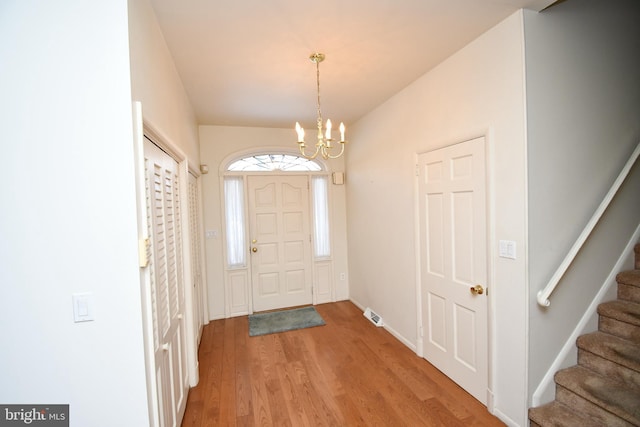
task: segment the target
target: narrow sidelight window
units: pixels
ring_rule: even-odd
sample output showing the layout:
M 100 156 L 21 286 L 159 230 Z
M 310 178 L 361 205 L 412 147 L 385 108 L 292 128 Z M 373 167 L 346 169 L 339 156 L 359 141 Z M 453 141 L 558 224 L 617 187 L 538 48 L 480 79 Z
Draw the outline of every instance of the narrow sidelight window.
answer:
M 224 182 L 224 187 L 226 226 L 227 260 L 229 268 L 246 267 L 245 233 L 244 204 L 243 181 L 243 177 L 225 177 Z
M 314 176 L 312 179 L 312 186 L 314 233 L 314 240 L 315 244 L 314 250 L 316 258 L 326 258 L 331 256 L 330 247 L 329 218 L 328 211 L 328 188 L 326 176 Z

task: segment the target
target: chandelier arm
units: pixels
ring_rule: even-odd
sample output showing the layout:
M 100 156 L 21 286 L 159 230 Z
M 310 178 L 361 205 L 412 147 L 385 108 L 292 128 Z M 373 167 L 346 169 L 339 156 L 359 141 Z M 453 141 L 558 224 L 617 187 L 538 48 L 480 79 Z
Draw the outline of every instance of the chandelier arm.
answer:
M 329 154 L 329 150 L 325 149 L 323 149 L 323 157 L 326 159 L 335 159 L 340 157 L 344 153 L 345 145 L 346 141 L 342 142 L 343 141 L 340 142 L 341 148 L 340 152 L 336 155 L 333 156 Z M 330 150 L 333 147 L 329 147 Z
M 304 145 L 300 144 L 299 146 L 299 150 L 302 156 L 306 158 L 307 159 L 312 160 L 316 158 L 320 152 L 320 145 L 316 144 L 316 148 L 315 152 L 311 155 L 306 154 L 306 148 Z

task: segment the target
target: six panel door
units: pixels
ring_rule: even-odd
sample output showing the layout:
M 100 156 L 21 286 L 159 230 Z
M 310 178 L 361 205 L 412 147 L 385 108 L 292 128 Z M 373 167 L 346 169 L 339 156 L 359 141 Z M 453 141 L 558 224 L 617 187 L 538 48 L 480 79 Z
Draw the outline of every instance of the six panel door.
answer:
M 311 304 L 312 300 L 310 227 L 309 222 L 309 192 L 307 176 L 292 175 L 288 176 L 267 176 L 248 176 L 248 188 L 252 279 L 253 311 L 262 311 Z
M 421 260 L 421 282 L 424 357 L 485 405 L 487 401 L 488 374 L 487 311 L 486 283 L 487 279 L 486 252 L 487 227 L 486 220 L 484 138 L 478 138 L 419 155 L 419 205 Z

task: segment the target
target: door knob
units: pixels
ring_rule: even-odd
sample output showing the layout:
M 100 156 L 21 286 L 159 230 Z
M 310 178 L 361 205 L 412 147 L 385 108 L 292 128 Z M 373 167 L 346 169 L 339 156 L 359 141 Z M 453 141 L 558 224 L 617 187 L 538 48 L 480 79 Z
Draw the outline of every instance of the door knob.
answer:
M 473 294 L 480 295 L 484 293 L 484 289 L 481 285 L 477 285 L 475 286 L 470 288 L 471 293 Z
M 255 253 L 255 251 L 256 253 L 258 249 L 256 248 L 258 247 L 252 247 L 251 251 Z

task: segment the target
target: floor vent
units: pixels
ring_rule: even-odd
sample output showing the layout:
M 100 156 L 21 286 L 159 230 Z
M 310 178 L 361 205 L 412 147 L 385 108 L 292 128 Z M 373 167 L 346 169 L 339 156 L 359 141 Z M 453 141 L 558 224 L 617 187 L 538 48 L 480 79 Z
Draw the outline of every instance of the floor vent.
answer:
M 383 320 L 379 315 L 374 312 L 369 308 L 366 308 L 364 315 L 367 319 L 371 321 L 374 325 L 378 327 L 382 327 L 384 325 Z

